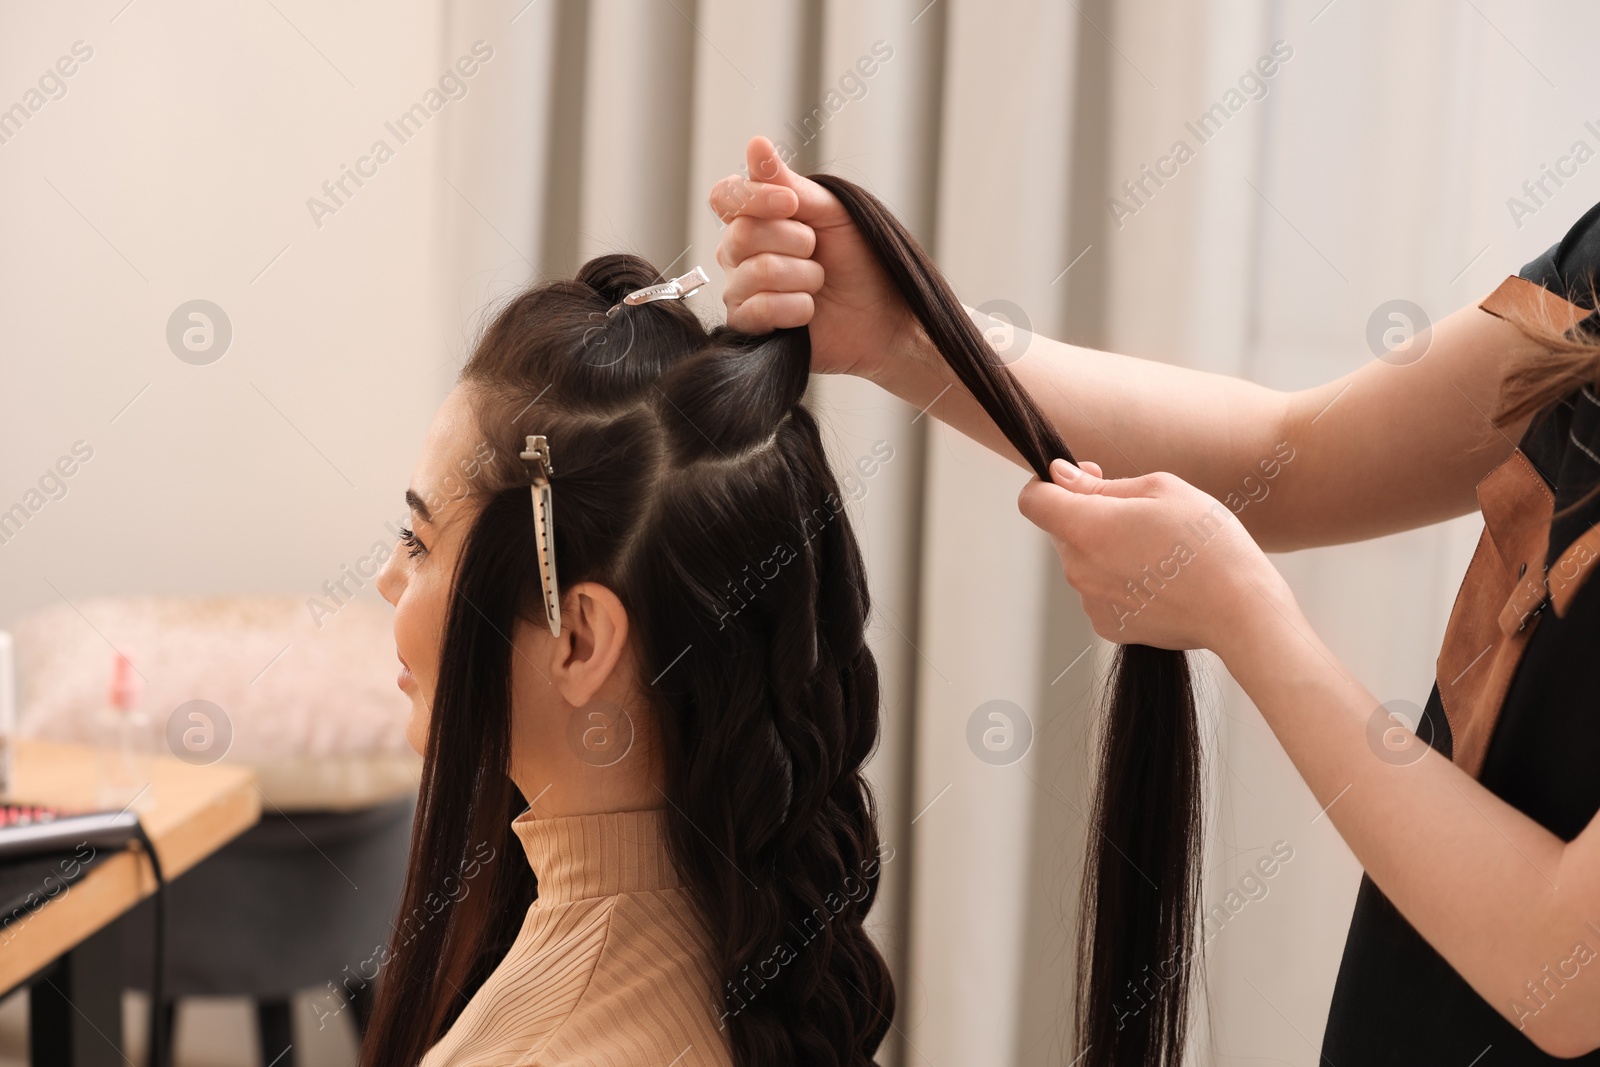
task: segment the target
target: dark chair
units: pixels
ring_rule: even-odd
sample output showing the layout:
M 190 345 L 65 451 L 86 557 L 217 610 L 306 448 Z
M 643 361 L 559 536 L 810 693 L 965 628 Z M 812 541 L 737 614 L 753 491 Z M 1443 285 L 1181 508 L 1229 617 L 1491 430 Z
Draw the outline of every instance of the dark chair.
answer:
M 318 1024 L 333 1025 L 347 1006 L 358 1040 L 369 1017 L 382 947 L 388 944 L 405 870 L 415 797 L 351 812 L 266 813 L 256 826 L 170 884 L 169 892 L 164 1016 L 169 1066 L 178 1000 L 200 996 L 251 997 L 255 1002 L 262 1067 L 295 1067 L 291 999 L 297 992 L 318 992 Z M 154 907 L 148 900 L 130 914 L 123 928 L 127 986 L 149 991 Z

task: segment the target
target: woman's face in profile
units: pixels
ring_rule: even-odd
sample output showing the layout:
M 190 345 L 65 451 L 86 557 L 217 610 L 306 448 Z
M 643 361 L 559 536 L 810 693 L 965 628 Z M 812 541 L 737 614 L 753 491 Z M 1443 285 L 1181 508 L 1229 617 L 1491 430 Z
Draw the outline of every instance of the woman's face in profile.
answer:
M 456 561 L 479 506 L 462 472 L 479 469 L 473 459 L 482 459 L 476 417 L 463 389 L 458 386 L 442 403 L 430 425 L 406 495 L 410 511 L 410 539 L 403 537 L 377 578 L 378 590 L 395 609 L 394 634 L 401 667 L 397 682 L 413 703 L 406 731 L 409 745 L 420 754 L 425 750 Z
M 615 725 L 596 709 L 621 709 L 635 680 L 631 663 L 617 671 L 607 667 L 600 692 L 588 689 L 577 707 L 568 706 L 551 679 L 557 672 L 551 658 L 563 649 L 577 667 L 608 634 L 626 644 L 626 615 L 615 595 L 593 583 L 580 583 L 568 591 L 572 623 L 563 622 L 564 645 L 553 639 L 541 617 L 535 624 L 519 617 L 508 633 L 512 698 L 510 739 L 514 773 L 535 784 L 525 795 L 548 795 L 544 809 L 584 811 L 629 810 L 650 806 L 659 771 L 652 759 L 654 722 L 636 704 L 634 716 L 624 715 L 630 760 L 602 760 L 573 740 L 601 734 L 611 741 Z M 406 493 L 411 525 L 377 577 L 380 594 L 394 607 L 394 633 L 401 669 L 397 682 L 412 702 L 405 735 L 413 750 L 425 755 L 458 562 L 481 507 L 478 492 L 486 488 L 484 473 L 496 455 L 484 441 L 468 390 L 458 386 L 442 403 L 430 425 Z

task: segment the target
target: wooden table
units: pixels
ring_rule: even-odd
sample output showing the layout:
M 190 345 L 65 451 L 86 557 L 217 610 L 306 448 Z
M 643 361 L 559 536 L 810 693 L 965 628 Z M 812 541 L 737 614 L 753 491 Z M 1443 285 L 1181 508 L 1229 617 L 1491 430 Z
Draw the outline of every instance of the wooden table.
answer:
M 109 1052 L 108 1062 L 121 1063 L 120 946 L 113 922 L 156 889 L 149 863 L 131 851 L 105 859 L 59 896 L 7 928 L 0 952 L 0 991 L 9 990 L 53 967 L 60 972 L 48 987 L 64 999 L 62 1019 L 71 1028 L 72 1062 L 97 1063 Z M 135 807 L 159 856 L 166 879 L 172 881 L 258 821 L 262 805 L 253 770 L 232 765 L 195 766 L 166 757 L 140 759 L 141 779 L 151 783 Z M 80 810 L 95 810 L 96 754 L 94 748 L 37 741 L 20 741 L 16 752 L 14 800 Z M 36 1037 L 43 1006 L 38 1002 L 31 1013 Z M 35 992 L 34 1002 L 50 1000 Z

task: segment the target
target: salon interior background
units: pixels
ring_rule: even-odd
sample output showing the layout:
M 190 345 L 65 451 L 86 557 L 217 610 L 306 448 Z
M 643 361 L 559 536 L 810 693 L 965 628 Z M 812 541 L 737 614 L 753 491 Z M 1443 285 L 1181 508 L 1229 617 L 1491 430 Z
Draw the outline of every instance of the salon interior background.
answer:
M 720 283 L 708 186 L 742 166 L 745 137 L 763 131 L 817 166 L 866 182 L 910 221 L 969 303 L 1009 300 L 1045 333 L 1292 387 L 1323 381 L 1369 358 L 1368 320 L 1385 301 L 1407 298 L 1435 316 L 1475 300 L 1553 240 L 1600 195 L 1600 97 L 1590 51 L 1600 13 L 1574 2 L 1529 8 L 1507 2 L 978 0 L 742 4 L 731 0 L 421 0 L 318 5 L 295 1 L 98 0 L 74 5 L 9 5 L 0 16 L 0 185 L 7 231 L 0 253 L 0 509 L 22 502 L 29 516 L 0 543 L 0 626 L 53 602 L 110 593 L 270 592 L 312 597 L 392 519 L 424 427 L 490 304 L 540 274 L 569 272 L 588 255 L 629 248 L 678 273 L 701 262 Z M 1022 473 L 866 383 L 817 382 L 840 470 L 862 461 L 853 505 L 875 585 L 874 641 L 887 679 L 884 742 L 874 764 L 889 844 L 879 931 L 898 972 L 902 1007 L 888 1057 L 901 1064 L 1068 1063 L 1060 1019 L 1083 830 L 1091 680 L 1103 661 L 1043 539 L 1014 513 Z M 1314 1064 L 1359 870 L 1252 707 L 1213 669 L 1209 749 L 1213 779 L 1206 904 L 1240 903 L 1209 943 L 1209 1012 L 1196 1041 L 1196 1062 Z M 1421 702 L 1477 518 L 1411 534 L 1278 559 L 1333 646 L 1381 698 Z M 173 309 L 195 298 L 215 302 L 233 328 L 225 358 L 201 367 L 176 359 L 165 334 Z M 1030 741 L 1003 759 L 968 740 L 973 712 L 995 699 L 1015 704 Z M 227 1004 L 185 1019 L 179 1045 L 194 1062 L 227 1062 L 225 1031 L 246 1017 Z M 1239 471 L 1245 506 L 1272 508 L 1271 480 Z M 1269 881 L 1245 876 L 1275 846 L 1293 853 Z M 93 452 L 68 479 L 44 475 L 80 442 Z M 341 1061 L 305 1017 L 304 1049 Z

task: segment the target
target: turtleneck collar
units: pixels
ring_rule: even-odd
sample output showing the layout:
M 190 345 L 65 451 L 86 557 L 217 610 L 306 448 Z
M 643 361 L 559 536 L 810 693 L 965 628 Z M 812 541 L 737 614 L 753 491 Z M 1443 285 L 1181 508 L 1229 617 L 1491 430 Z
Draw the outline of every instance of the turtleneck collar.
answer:
M 534 817 L 529 810 L 513 820 L 512 828 L 522 844 L 531 867 L 538 880 L 538 900 L 541 906 L 588 898 L 678 888 L 684 885 L 669 857 L 666 842 L 665 808 L 643 811 L 547 818 Z

